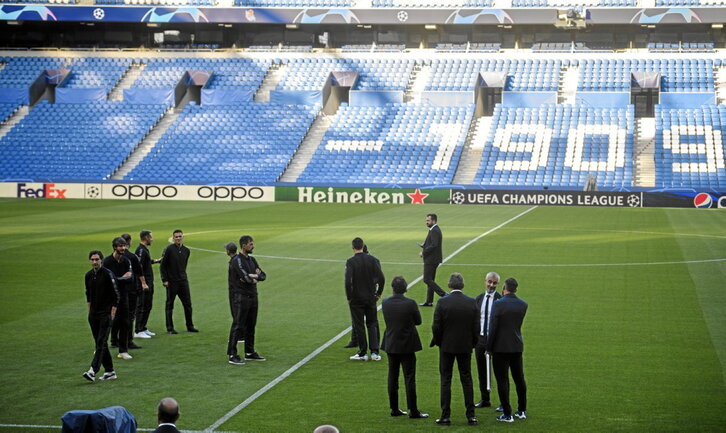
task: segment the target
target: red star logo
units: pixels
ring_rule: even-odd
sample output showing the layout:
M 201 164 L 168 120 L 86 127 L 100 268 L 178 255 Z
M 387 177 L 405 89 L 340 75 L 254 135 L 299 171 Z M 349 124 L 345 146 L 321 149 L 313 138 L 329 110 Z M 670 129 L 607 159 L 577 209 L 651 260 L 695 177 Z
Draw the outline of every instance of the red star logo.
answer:
M 424 199 L 430 194 L 421 193 L 420 189 L 416 189 L 414 193 L 407 193 L 407 194 L 411 199 L 411 204 L 424 204 Z

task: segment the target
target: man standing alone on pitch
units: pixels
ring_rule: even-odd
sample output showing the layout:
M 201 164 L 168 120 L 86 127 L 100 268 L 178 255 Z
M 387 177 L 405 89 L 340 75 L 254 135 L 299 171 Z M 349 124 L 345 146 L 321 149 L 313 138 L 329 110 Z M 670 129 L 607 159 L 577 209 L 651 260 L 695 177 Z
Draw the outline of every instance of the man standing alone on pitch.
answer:
M 513 422 L 512 409 L 509 400 L 509 370 L 511 370 L 518 397 L 518 409 L 513 415 L 520 419 L 526 419 L 526 410 L 527 400 L 522 358 L 523 342 L 521 327 L 529 305 L 516 295 L 518 284 L 517 279 L 510 278 L 505 281 L 502 298 L 495 302 L 492 309 L 490 327 L 486 348 L 487 353 L 493 354 L 493 369 L 497 381 L 498 393 L 503 410 L 503 412 L 496 420 L 506 422 Z
M 89 252 L 89 259 L 92 269 L 85 274 L 85 291 L 88 308 L 88 318 L 95 344 L 95 350 L 90 369 L 82 375 L 89 381 L 94 381 L 102 363 L 105 370 L 104 374 L 99 380 L 117 379 L 108 345 L 108 338 L 112 322 L 116 312 L 120 296 L 113 273 L 102 266 L 103 254 L 97 250 Z
M 382 344 L 382 350 L 386 351 L 389 365 L 388 374 L 388 391 L 391 416 L 402 416 L 407 414 L 400 410 L 398 402 L 398 386 L 399 370 L 403 368 L 406 395 L 410 418 L 427 418 L 428 414 L 422 413 L 418 410 L 417 401 L 415 376 L 416 370 L 416 352 L 422 349 L 421 343 L 416 327 L 422 323 L 420 312 L 415 301 L 404 296 L 407 289 L 407 283 L 403 277 L 398 276 L 393 278 L 392 283 L 393 295 L 382 302 L 382 310 L 386 326 Z
M 479 331 L 479 312 L 474 299 L 463 294 L 464 282 L 462 275 L 458 273 L 452 273 L 447 286 L 452 290 L 449 294 L 439 300 L 435 309 L 432 326 L 433 336 L 431 346 L 438 345 L 440 353 L 439 368 L 441 379 L 440 394 L 442 414 L 440 418 L 436 420 L 436 424 L 443 425 L 450 425 L 451 383 L 452 379 L 454 362 L 457 362 L 466 408 L 466 415 L 469 425 L 475 425 L 479 423 L 475 415 L 475 408 L 473 398 L 473 385 L 471 373 L 471 353 L 477 342 Z
M 491 315 L 491 311 L 494 301 L 500 299 L 501 295 L 496 290 L 500 277 L 496 272 L 489 272 L 485 277 L 485 284 L 486 290 L 475 299 L 480 312 L 480 330 L 477 344 L 475 351 L 481 400 L 474 406 L 478 408 L 491 407 L 490 394 L 492 381 L 491 372 L 491 360 L 490 356 L 486 354 L 486 343 Z
M 364 241 L 358 237 L 352 240 L 352 247 L 355 255 L 347 260 L 345 274 L 345 285 L 346 295 L 353 318 L 353 325 L 359 349 L 358 353 L 350 357 L 351 360 L 368 360 L 368 344 L 370 341 L 371 359 L 380 362 L 378 334 L 379 334 L 376 303 L 382 293 L 385 282 L 385 278 L 382 272 L 379 261 L 372 255 L 364 253 Z M 368 339 L 366 339 L 366 327 L 368 332 Z
M 140 235 L 140 242 L 135 252 L 141 264 L 143 274 L 148 290 L 143 290 L 141 295 L 142 299 L 138 304 L 136 319 L 136 337 L 143 338 L 152 337 L 156 335 L 147 328 L 148 319 L 153 305 L 154 283 L 154 275 L 152 265 L 160 262 L 160 259 L 152 259 L 148 247 L 153 243 L 153 235 L 151 231 L 145 230 L 141 230 Z
M 167 295 L 165 308 L 167 333 L 172 334 L 179 333 L 174 329 L 173 320 L 173 310 L 176 297 L 179 296 L 184 309 L 187 330 L 194 333 L 199 332 L 194 326 L 192 316 L 192 306 L 189 285 L 186 270 L 190 254 L 190 250 L 183 244 L 183 234 L 182 230 L 178 229 L 173 232 L 173 243 L 167 246 L 163 253 L 161 261 L 160 270 L 163 284 L 166 288 Z
M 229 363 L 239 365 L 244 364 L 237 352 L 237 343 L 240 338 L 244 338 L 245 354 L 245 360 L 256 361 L 263 361 L 267 359 L 255 352 L 255 331 L 258 313 L 258 298 L 257 283 L 266 280 L 266 274 L 260 268 L 255 258 L 251 254 L 255 247 L 253 238 L 248 235 L 240 236 L 240 253 L 233 257 L 229 266 L 229 276 L 231 309 L 234 316 L 229 336 L 227 354 L 229 358 Z
M 439 287 L 435 281 L 437 267 L 442 263 L 442 233 L 437 223 L 437 214 L 427 214 L 425 222 L 429 230 L 426 238 L 423 244 L 419 244 L 423 250 L 418 255 L 423 258 L 424 267 L 423 268 L 423 281 L 427 286 L 427 293 L 425 302 L 420 306 L 433 306 L 433 298 L 434 292 L 440 296 L 445 296 L 446 292 Z

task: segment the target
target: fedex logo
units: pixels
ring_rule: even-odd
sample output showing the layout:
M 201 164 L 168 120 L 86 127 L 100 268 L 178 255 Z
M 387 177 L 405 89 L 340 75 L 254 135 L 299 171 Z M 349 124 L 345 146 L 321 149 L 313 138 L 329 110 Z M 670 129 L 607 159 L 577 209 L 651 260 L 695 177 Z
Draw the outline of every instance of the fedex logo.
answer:
M 43 187 L 38 189 L 26 187 L 26 183 L 17 183 L 17 198 L 37 198 L 60 199 L 66 199 L 66 189 L 56 189 L 54 183 L 49 183 L 43 184 Z

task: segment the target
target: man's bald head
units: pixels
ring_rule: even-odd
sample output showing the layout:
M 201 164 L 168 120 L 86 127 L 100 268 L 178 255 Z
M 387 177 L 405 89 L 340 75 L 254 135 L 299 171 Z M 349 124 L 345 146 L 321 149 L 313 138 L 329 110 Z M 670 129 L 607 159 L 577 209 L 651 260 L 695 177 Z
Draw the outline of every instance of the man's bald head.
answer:
M 168 397 L 161 400 L 159 404 L 157 414 L 159 423 L 175 423 L 178 419 L 180 415 L 179 406 L 177 402 L 174 398 Z

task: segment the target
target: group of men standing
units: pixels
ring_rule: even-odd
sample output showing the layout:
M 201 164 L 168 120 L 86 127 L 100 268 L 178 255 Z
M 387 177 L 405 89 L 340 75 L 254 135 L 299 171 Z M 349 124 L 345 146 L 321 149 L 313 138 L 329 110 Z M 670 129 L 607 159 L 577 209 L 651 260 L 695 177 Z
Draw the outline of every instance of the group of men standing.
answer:
M 117 358 L 128 360 L 134 358 L 128 350 L 143 348 L 133 342 L 134 338 L 147 339 L 157 335 L 146 327 L 153 304 L 154 284 L 154 273 L 151 265 L 159 263 L 162 280 L 167 292 L 166 307 L 166 325 L 168 334 L 177 334 L 173 324 L 173 310 L 175 298 L 179 297 L 184 307 L 187 331 L 198 332 L 193 324 L 190 292 L 186 272 L 190 251 L 183 243 L 183 231 L 175 230 L 173 234 L 173 243 L 166 247 L 161 259 L 152 259 L 148 247 L 153 243 L 153 233 L 147 229 L 139 233 L 140 243 L 133 254 L 130 250 L 132 237 L 126 233 L 112 240 L 112 254 L 105 258 L 100 250 L 90 251 L 88 257 L 92 269 L 85 274 L 85 292 L 89 311 L 88 320 L 91 328 L 95 346 L 94 356 L 89 370 L 83 373 L 83 377 L 93 382 L 102 364 L 106 372 L 99 380 L 117 379 L 108 345 L 109 334 L 111 338 L 111 347 L 118 348 Z
M 454 362 L 457 365 L 464 395 L 467 423 L 471 425 L 478 425 L 475 408 L 491 407 L 491 371 L 493 366 L 500 403 L 498 421 L 513 422 L 514 418 L 525 419 L 527 401 L 522 359 L 523 343 L 521 328 L 528 305 L 516 295 L 518 284 L 514 278 L 507 279 L 501 294 L 496 291 L 500 278 L 496 272 L 488 272 L 484 281 L 486 289 L 475 299 L 464 294 L 464 278 L 459 272 L 451 274 L 448 282 L 449 294 L 435 283 L 436 268 L 442 263 L 442 234 L 435 214 L 427 214 L 426 221 L 429 231 L 420 254 L 424 262 L 423 279 L 427 286 L 427 297 L 422 307 L 433 306 L 433 293 L 441 295 L 433 314 L 431 347 L 439 346 L 440 397 L 441 415 L 435 422 L 440 425 L 451 425 L 451 386 Z M 397 276 L 391 282 L 393 295 L 382 302 L 382 310 L 386 326 L 381 347 L 388 355 L 388 391 L 391 417 L 407 415 L 411 418 L 428 418 L 418 408 L 415 382 L 416 362 L 415 352 L 423 350 L 417 328 L 422 322 L 417 302 L 405 297 L 407 283 L 403 277 Z M 353 332 L 360 351 L 349 359 L 356 360 L 367 360 L 366 328 L 368 332 L 372 360 L 381 360 L 378 351 L 378 325 L 376 317 L 376 302 L 380 297 L 386 281 L 377 258 L 363 252 L 364 241 L 356 237 L 351 243 L 355 254 L 346 262 L 345 287 L 353 322 Z M 403 371 L 409 413 L 398 408 L 399 370 Z M 471 353 L 475 351 L 481 399 L 475 404 L 471 365 Z M 518 401 L 517 411 L 513 413 L 509 400 L 509 374 L 510 370 L 516 386 Z

